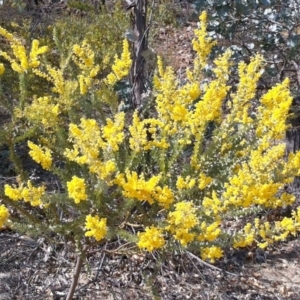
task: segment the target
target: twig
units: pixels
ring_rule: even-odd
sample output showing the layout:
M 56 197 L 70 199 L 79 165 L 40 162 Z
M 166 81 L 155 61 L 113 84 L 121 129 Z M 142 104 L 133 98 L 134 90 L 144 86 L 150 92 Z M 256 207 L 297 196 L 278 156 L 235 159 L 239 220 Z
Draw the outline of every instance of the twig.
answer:
M 72 300 L 76 289 L 81 271 L 85 254 L 87 249 L 87 246 L 85 246 L 81 252 L 81 253 L 78 254 L 75 268 L 73 278 L 66 300 Z
M 222 269 L 208 263 L 204 261 L 195 255 L 188 251 L 186 251 L 189 256 L 195 259 L 202 264 L 209 267 L 210 268 L 223 272 L 224 272 L 233 276 L 238 276 L 238 274 L 235 274 Z

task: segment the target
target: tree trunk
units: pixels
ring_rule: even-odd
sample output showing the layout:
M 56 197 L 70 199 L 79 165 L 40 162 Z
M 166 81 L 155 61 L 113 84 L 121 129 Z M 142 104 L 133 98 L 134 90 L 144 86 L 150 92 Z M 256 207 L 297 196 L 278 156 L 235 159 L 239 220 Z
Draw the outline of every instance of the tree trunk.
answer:
M 143 52 L 147 50 L 146 26 L 147 8 L 147 0 L 135 0 L 133 8 L 133 31 L 135 38 L 134 42 L 133 57 L 133 61 L 131 71 L 130 78 L 132 89 L 132 103 L 135 108 L 140 107 L 142 99 L 142 94 L 145 90 L 145 80 L 144 76 L 145 60 L 143 56 L 142 57 Z
M 295 97 L 292 103 L 290 112 L 294 114 L 290 121 L 291 129 L 287 130 L 286 134 L 287 154 L 291 153 L 291 152 L 295 153 L 299 151 L 300 149 L 300 97 Z M 300 177 L 295 177 L 294 181 L 292 184 L 293 188 L 298 190 L 300 187 Z

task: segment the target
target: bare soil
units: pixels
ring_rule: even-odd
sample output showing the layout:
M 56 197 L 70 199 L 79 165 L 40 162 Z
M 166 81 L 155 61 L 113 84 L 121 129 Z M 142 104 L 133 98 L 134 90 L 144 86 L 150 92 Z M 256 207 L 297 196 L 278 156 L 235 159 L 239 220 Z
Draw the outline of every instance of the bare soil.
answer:
M 245 299 L 291 299 L 299 299 L 300 287 L 299 275 L 300 269 L 299 253 L 300 249 L 300 239 L 296 239 L 277 245 L 265 252 L 246 249 L 241 251 L 227 251 L 225 257 L 214 266 L 204 262 L 188 251 L 161 255 L 157 253 L 149 254 L 142 253 L 123 241 L 116 241 L 100 245 L 90 250 L 86 258 L 74 299 L 140 299 L 144 300 L 157 299 L 169 300 L 174 299 L 220 299 L 224 300 Z M 6 229 L 0 232 L 0 300 L 65 299 L 72 279 L 76 257 L 76 251 L 71 245 L 58 240 L 51 244 L 42 238 L 35 240 L 27 236 L 22 236 Z

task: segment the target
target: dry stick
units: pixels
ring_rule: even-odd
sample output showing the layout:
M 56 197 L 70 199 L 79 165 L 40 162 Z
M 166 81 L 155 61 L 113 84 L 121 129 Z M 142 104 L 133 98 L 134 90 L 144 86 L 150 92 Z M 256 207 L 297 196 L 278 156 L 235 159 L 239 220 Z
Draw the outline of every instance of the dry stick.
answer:
M 238 274 L 235 274 L 222 269 L 208 263 L 204 261 L 195 255 L 188 251 L 187 252 L 187 253 L 190 257 L 195 258 L 199 262 L 204 265 L 216 270 L 227 273 L 228 274 L 235 276 L 238 276 Z
M 72 300 L 78 283 L 79 278 L 83 263 L 83 259 L 85 255 L 87 248 L 88 247 L 84 247 L 82 251 L 77 257 L 76 265 L 75 268 L 73 278 L 66 300 Z

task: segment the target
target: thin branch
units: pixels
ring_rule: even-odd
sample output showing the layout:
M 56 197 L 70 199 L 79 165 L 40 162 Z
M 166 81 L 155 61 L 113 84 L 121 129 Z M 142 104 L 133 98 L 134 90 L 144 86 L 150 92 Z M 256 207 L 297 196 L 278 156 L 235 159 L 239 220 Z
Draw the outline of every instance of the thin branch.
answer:
M 84 258 L 87 250 L 87 246 L 85 246 L 79 254 L 78 254 L 75 268 L 73 278 L 66 300 L 72 300 L 76 289 L 81 271 L 83 263 Z
M 195 259 L 202 264 L 206 266 L 215 270 L 217 270 L 221 272 L 224 272 L 230 275 L 234 276 L 238 276 L 238 275 L 224 270 L 208 263 L 204 261 L 192 253 L 188 251 L 185 252 L 191 257 Z

